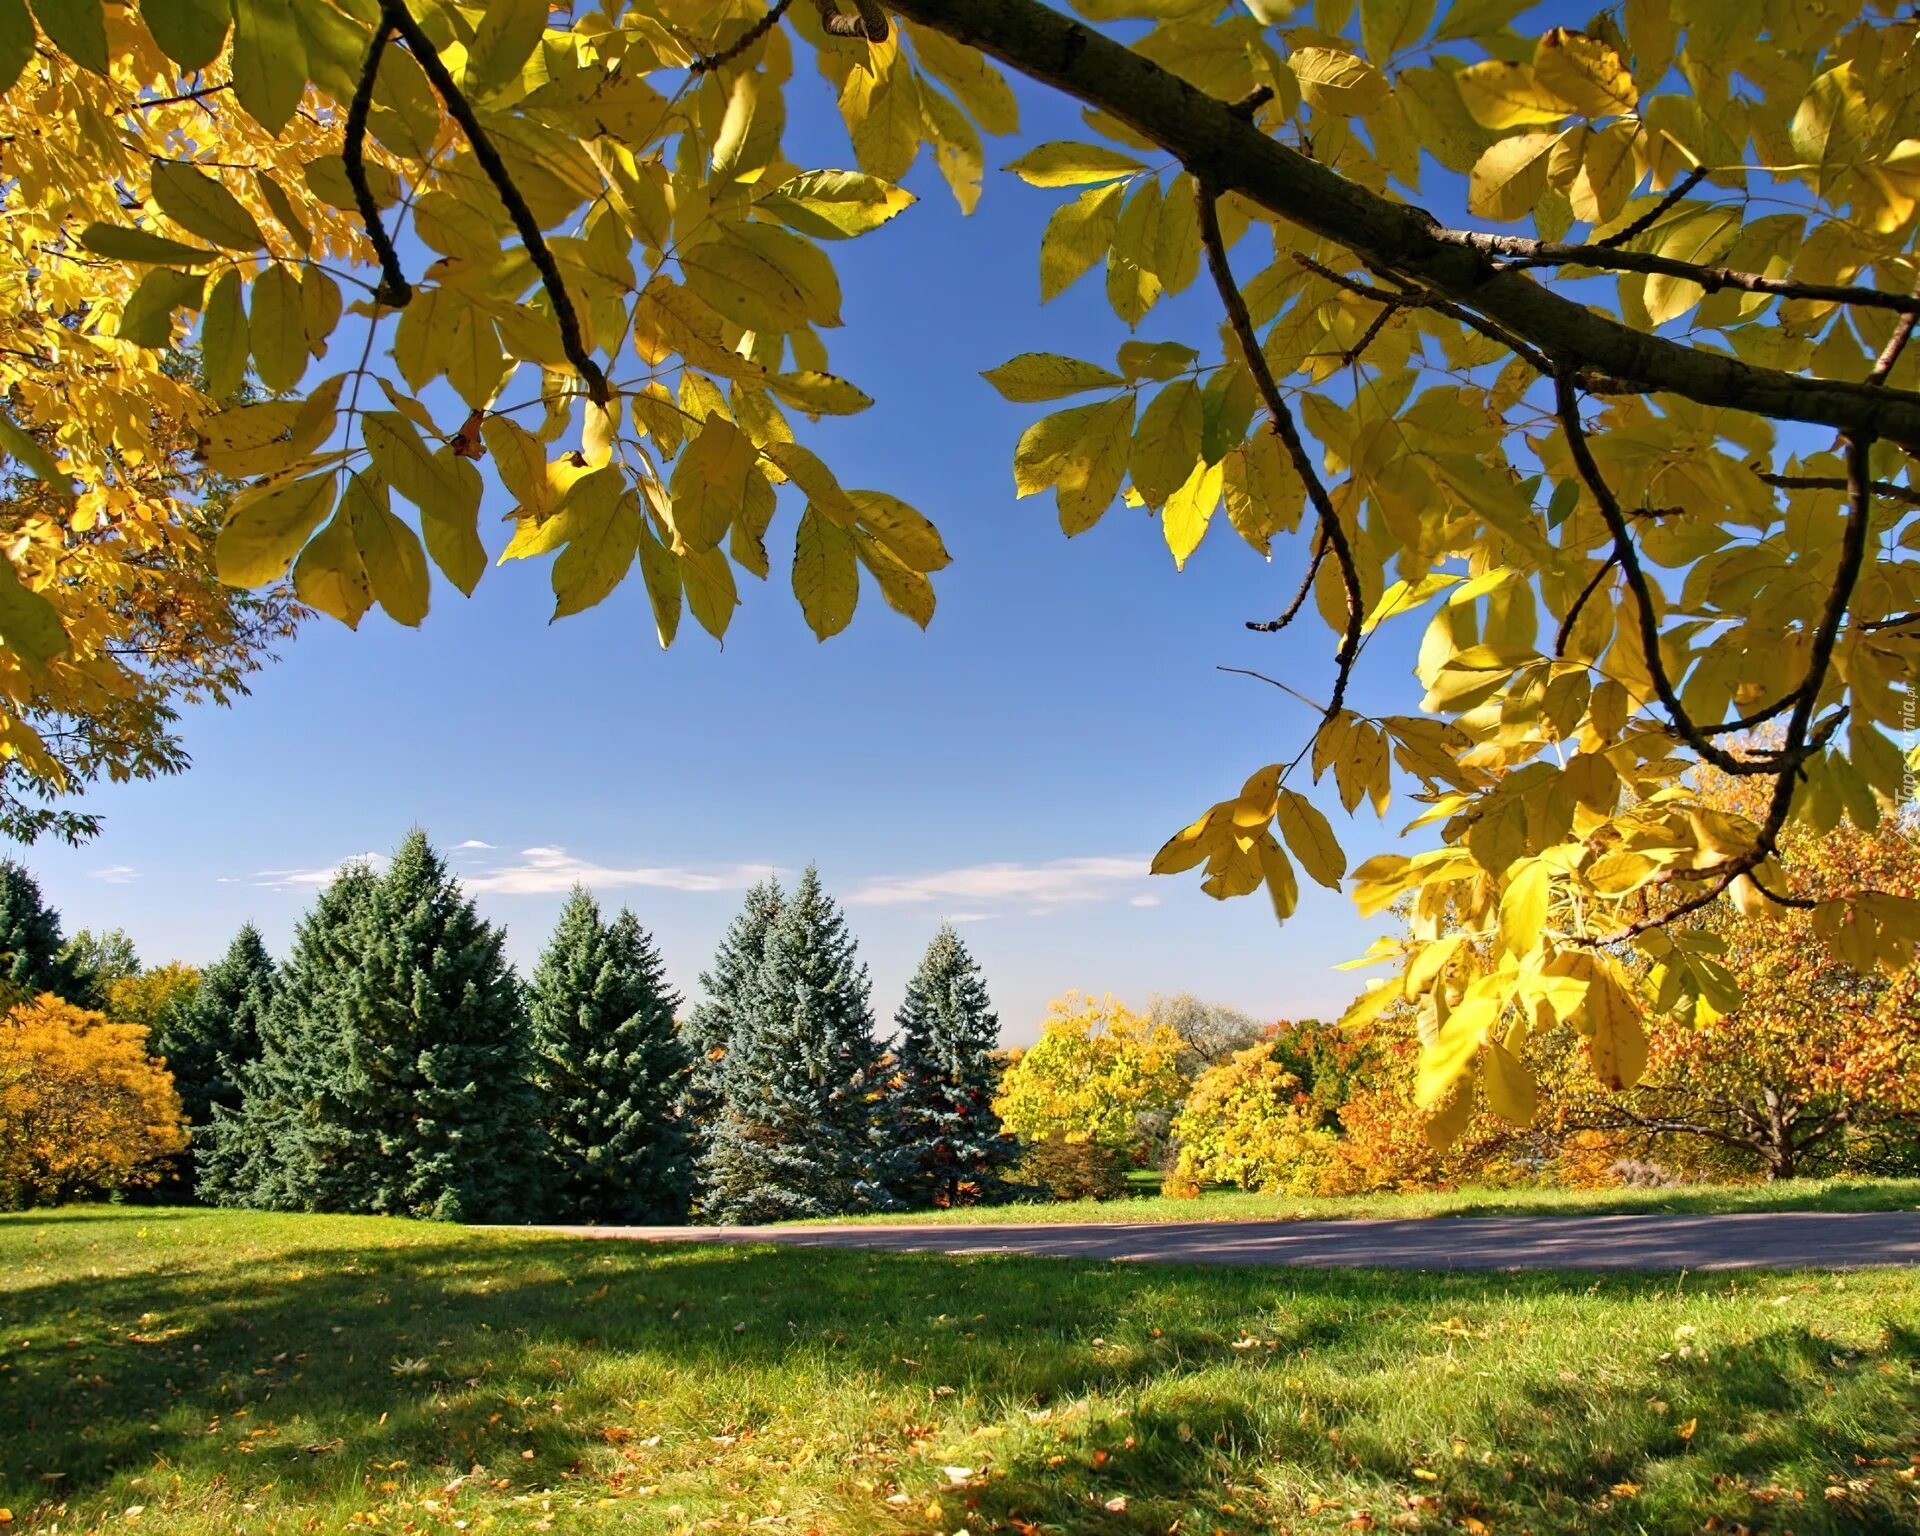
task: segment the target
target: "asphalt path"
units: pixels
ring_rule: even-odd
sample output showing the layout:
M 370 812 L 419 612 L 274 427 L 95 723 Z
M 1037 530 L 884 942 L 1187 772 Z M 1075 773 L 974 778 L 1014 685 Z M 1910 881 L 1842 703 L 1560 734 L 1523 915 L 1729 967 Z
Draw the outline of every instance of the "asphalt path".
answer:
M 669 1243 L 770 1244 L 955 1255 L 1014 1254 L 1102 1261 L 1455 1270 L 1716 1270 L 1754 1268 L 1841 1268 L 1920 1264 L 1920 1210 L 1883 1213 L 1747 1212 L 1711 1215 L 1643 1214 L 1118 1224 L 836 1225 L 741 1227 L 545 1227 L 538 1230 L 602 1239 Z

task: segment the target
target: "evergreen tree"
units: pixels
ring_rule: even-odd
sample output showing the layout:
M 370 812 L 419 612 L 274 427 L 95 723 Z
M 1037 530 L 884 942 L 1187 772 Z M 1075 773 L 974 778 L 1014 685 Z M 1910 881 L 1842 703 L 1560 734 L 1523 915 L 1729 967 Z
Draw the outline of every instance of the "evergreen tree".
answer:
M 895 1017 L 893 1089 L 889 1097 L 895 1193 L 906 1203 L 947 1206 L 996 1198 L 1006 1191 L 1001 1174 L 1018 1156 L 1018 1143 L 1004 1132 L 993 1106 L 999 1074 L 991 1055 L 998 1041 L 998 1023 L 979 969 L 955 929 L 943 925 L 927 950 Z
M 761 965 L 734 1007 L 731 1038 L 719 1071 L 720 1108 L 705 1148 L 702 1217 L 714 1222 L 746 1222 L 853 1212 L 891 1205 L 878 1165 L 875 1106 L 880 1054 L 873 1038 L 868 979 L 844 920 L 810 866 L 766 937 Z
M 276 979 L 264 1011 L 253 1016 L 259 1039 L 254 1057 L 237 1071 L 238 1102 L 231 1107 L 214 1104 L 208 1130 L 196 1152 L 199 1196 L 211 1203 L 276 1210 L 351 1209 L 344 1190 L 328 1186 L 323 1200 L 323 1144 L 346 1119 L 346 1107 L 337 1091 L 344 1076 L 341 997 L 358 965 L 353 918 L 371 902 L 379 881 L 366 863 L 345 865 L 297 927 L 291 953 Z
M 648 1224 L 684 1221 L 692 1186 L 689 1142 L 678 1101 L 685 1087 L 689 1056 L 673 1022 L 681 998 L 669 988 L 655 944 L 630 911 L 623 909 L 609 925 L 588 890 L 576 886 L 533 976 L 527 999 L 535 1052 L 534 1077 L 541 1092 L 556 1215 L 590 1222 Z
M 699 977 L 705 1000 L 693 1008 L 680 1029 L 691 1064 L 682 1101 L 682 1113 L 695 1138 L 696 1169 L 704 1165 L 705 1142 L 720 1108 L 722 1066 L 733 1035 L 734 1023 L 758 979 L 768 936 L 786 900 L 777 880 L 770 877 L 749 889 L 741 909 L 730 924 L 708 970 Z
M 350 918 L 352 966 L 338 995 L 341 1051 L 331 1095 L 341 1109 L 316 1146 L 327 1207 L 464 1221 L 509 1220 L 538 1213 L 541 1178 L 538 1106 L 531 1079 L 530 1039 L 519 986 L 502 955 L 503 933 L 482 921 L 421 831 L 406 839 L 388 871 Z
M 30 997 L 49 991 L 81 1007 L 91 1006 L 93 995 L 65 948 L 58 912 L 47 905 L 36 879 L 18 862 L 0 859 L 0 981 L 15 990 L 15 995 Z
M 195 1161 L 200 1161 L 216 1107 L 230 1111 L 240 1106 L 242 1073 L 260 1054 L 263 1023 L 276 989 L 275 967 L 258 930 L 249 922 L 239 931 L 223 958 L 201 974 L 198 986 L 181 1005 L 170 1010 L 152 1034 L 151 1050 L 165 1058 L 194 1134 Z

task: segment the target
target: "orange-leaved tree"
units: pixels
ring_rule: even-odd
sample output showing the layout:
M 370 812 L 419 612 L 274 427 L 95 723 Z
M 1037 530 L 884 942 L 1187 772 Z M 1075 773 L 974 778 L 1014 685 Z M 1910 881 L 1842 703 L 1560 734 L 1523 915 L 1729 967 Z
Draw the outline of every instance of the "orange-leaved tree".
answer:
M 113 1023 L 102 1015 L 44 994 L 13 1007 L 0 1021 L 0 1209 L 44 1204 L 151 1183 L 163 1171 L 166 1160 L 187 1145 L 182 1110 L 170 1075 L 147 1054 L 147 1030 L 139 1025 Z

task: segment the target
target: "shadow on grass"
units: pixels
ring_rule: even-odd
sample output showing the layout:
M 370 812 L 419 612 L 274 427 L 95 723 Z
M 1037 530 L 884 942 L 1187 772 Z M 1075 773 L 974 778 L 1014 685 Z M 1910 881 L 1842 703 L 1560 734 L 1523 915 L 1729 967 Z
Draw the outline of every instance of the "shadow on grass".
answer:
M 956 1496 L 975 1531 L 1029 1524 L 1073 1531 L 1254 1530 L 1316 1513 L 1316 1488 L 1387 1519 L 1523 1521 L 1544 1529 L 1695 1528 L 1714 1512 L 1766 1529 L 1779 1482 L 1793 1492 L 1778 1524 L 1798 1530 L 1913 1530 L 1913 1508 L 1873 1495 L 1822 1496 L 1823 1480 L 1920 1433 L 1919 1317 L 1888 1325 L 1873 1349 L 1849 1349 L 1785 1321 L 1699 1356 L 1609 1347 L 1607 1307 L 1671 1298 L 1673 1277 L 1593 1276 L 1201 1270 L 817 1250 L 649 1248 L 502 1235 L 368 1247 L 286 1245 L 277 1254 L 0 1289 L 0 1503 L 84 1502 L 118 1479 L 155 1470 L 321 1504 L 399 1464 L 436 1483 L 476 1465 L 522 1489 L 607 1477 L 611 1426 L 630 1421 L 636 1400 L 667 1404 L 669 1441 L 747 1436 L 782 1413 L 805 1418 L 830 1390 L 858 1381 L 878 1436 L 942 1414 L 1013 1425 L 990 1453 L 994 1475 Z M 1560 1376 L 1536 1363 L 1468 1365 L 1480 1315 L 1521 1316 L 1580 1367 Z M 137 1212 L 140 1225 L 234 1222 L 222 1213 Z

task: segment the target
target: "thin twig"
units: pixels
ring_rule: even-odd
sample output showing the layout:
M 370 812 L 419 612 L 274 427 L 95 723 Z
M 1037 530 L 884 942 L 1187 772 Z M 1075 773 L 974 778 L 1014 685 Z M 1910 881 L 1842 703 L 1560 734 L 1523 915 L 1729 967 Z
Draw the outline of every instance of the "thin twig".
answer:
M 1626 226 L 1594 244 L 1600 248 L 1610 249 L 1620 247 L 1648 230 L 1685 198 L 1708 174 L 1707 166 L 1697 166 L 1673 185 L 1660 201 Z
M 1557 632 L 1554 652 L 1556 659 L 1563 657 L 1573 628 L 1583 608 L 1618 562 L 1617 552 L 1601 564 L 1570 607 Z
M 403 0 L 386 0 L 385 19 L 405 42 L 454 119 L 465 134 L 476 159 L 502 201 L 547 292 L 566 357 L 585 382 L 590 400 L 604 406 L 611 396 L 606 378 L 585 343 L 577 312 L 540 227 L 496 149 L 432 43 Z
M 382 276 L 373 296 L 377 303 L 394 308 L 405 308 L 411 300 L 412 289 L 385 226 L 368 178 L 365 160 L 365 140 L 373 93 L 381 61 L 394 28 L 390 7 L 375 26 L 345 122 L 342 155 L 346 174 L 369 240 L 374 248 Z
M 1340 568 L 1348 605 L 1348 622 L 1336 655 L 1336 679 L 1320 728 L 1340 713 L 1361 640 L 1365 614 L 1358 568 L 1348 536 L 1261 349 L 1246 302 L 1232 274 L 1217 212 L 1217 194 L 1205 180 L 1195 177 L 1195 191 L 1203 250 L 1230 324 L 1269 416 L 1272 430 L 1280 437 L 1315 509 L 1323 535 Z
M 1256 670 L 1222 665 L 1217 665 L 1216 670 L 1228 674 L 1245 676 L 1273 686 L 1324 715 L 1326 711 L 1326 706 L 1304 694 L 1290 685 Z
M 1246 621 L 1246 629 L 1261 633 L 1275 633 L 1288 627 L 1297 616 L 1309 595 L 1328 548 L 1326 537 L 1323 530 L 1317 537 L 1314 552 L 1294 597 L 1277 619 L 1269 621 Z
M 1755 469 L 1756 476 L 1765 483 L 1783 489 L 1809 489 L 1847 491 L 1849 483 L 1845 478 L 1779 474 Z M 1920 490 L 1884 481 L 1869 481 L 1868 488 L 1872 495 L 1903 503 L 1910 506 L 1920 507 Z
M 714 54 L 696 58 L 689 67 L 689 74 L 698 75 L 710 72 L 732 62 L 766 36 L 779 22 L 793 0 L 776 0 L 770 9 L 733 42 Z

